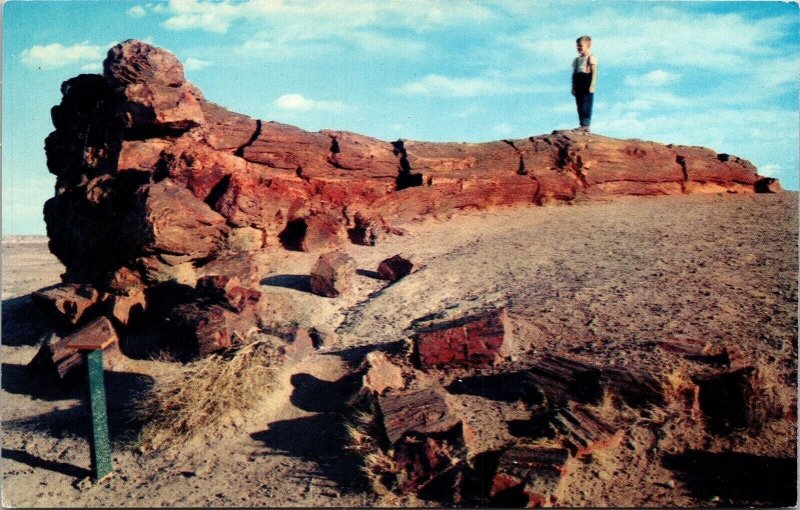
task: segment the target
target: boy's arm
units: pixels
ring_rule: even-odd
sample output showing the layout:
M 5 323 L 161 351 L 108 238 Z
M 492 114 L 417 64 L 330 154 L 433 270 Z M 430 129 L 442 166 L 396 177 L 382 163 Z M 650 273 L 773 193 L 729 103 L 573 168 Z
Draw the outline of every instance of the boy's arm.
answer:
M 594 93 L 595 89 L 595 85 L 597 76 L 597 63 L 595 62 L 594 64 L 590 64 L 591 74 L 592 75 L 591 82 L 589 87 L 589 91 L 590 93 Z

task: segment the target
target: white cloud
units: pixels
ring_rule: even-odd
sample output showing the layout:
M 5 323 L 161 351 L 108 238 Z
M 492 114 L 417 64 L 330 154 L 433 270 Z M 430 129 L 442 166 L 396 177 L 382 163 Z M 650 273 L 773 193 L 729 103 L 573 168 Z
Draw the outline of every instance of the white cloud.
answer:
M 409 95 L 453 97 L 469 97 L 498 94 L 541 92 L 548 90 L 540 87 L 512 85 L 495 76 L 468 78 L 449 77 L 437 74 L 429 74 L 418 80 L 406 83 L 391 91 Z
M 315 110 L 334 111 L 341 111 L 344 107 L 343 103 L 336 101 L 323 101 L 308 99 L 301 95 L 296 93 L 289 93 L 281 96 L 275 100 L 274 104 L 278 107 L 284 110 L 305 111 Z
M 770 164 L 765 164 L 758 167 L 758 173 L 763 176 L 773 177 L 781 174 L 781 165 L 773 163 L 768 163 Z
M 137 5 L 130 8 L 126 13 L 129 17 L 134 18 L 141 18 L 146 15 L 146 11 L 141 5 Z
M 510 124 L 504 122 L 493 126 L 492 130 L 499 136 L 506 136 L 512 133 L 514 129 Z
M 37 67 L 43 69 L 52 69 L 69 66 L 76 63 L 90 61 L 103 61 L 108 47 L 83 43 L 69 46 L 64 46 L 59 43 L 54 43 L 47 45 L 37 45 L 23 51 L 20 55 L 20 59 L 23 64 L 32 67 Z
M 696 13 L 659 5 L 651 7 L 645 1 L 632 9 L 611 4 L 588 11 L 586 16 L 571 17 L 566 23 L 546 23 L 523 33 L 502 35 L 500 41 L 526 50 L 541 65 L 558 68 L 567 68 L 576 54 L 573 34 L 591 31 L 593 39 L 592 52 L 598 56 L 598 66 L 601 71 L 605 65 L 624 67 L 686 67 L 731 72 L 754 58 L 777 56 L 772 42 L 793 31 L 791 18 L 747 18 L 737 14 Z
M 680 76 L 676 74 L 661 69 L 657 69 L 644 74 L 634 75 L 627 75 L 624 80 L 626 85 L 636 87 L 658 87 L 675 83 L 679 80 Z
M 98 62 L 93 62 L 91 63 L 87 63 L 82 65 L 80 69 L 81 69 L 81 71 L 93 73 L 98 73 L 102 72 L 102 65 Z
M 185 70 L 189 71 L 200 70 L 213 65 L 213 62 L 203 60 L 191 57 L 184 59 L 184 66 Z
M 171 0 L 165 10 L 170 15 L 164 22 L 165 28 L 176 30 L 204 30 L 224 34 L 233 23 L 242 20 L 260 24 L 264 22 L 273 23 L 275 31 L 296 31 L 298 25 L 313 26 L 315 35 L 326 35 L 346 33 L 355 28 L 371 26 L 403 26 L 418 32 L 430 31 L 441 27 L 458 26 L 468 20 L 485 21 L 495 16 L 491 9 L 477 2 L 447 3 L 446 7 L 422 2 L 396 2 L 374 1 L 344 2 L 321 1 L 312 3 L 257 0 L 247 0 L 239 3 L 219 2 L 200 0 Z M 303 20 L 299 24 L 291 20 Z

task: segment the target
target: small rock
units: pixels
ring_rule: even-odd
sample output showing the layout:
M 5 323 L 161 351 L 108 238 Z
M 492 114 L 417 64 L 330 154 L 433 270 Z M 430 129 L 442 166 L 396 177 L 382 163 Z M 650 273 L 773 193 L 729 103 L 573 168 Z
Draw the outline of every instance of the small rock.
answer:
M 345 253 L 336 251 L 338 252 L 331 252 L 321 255 L 312 268 L 310 273 L 311 283 L 311 289 L 314 294 L 326 297 L 338 297 L 341 293 L 349 291 L 356 273 L 356 263 L 354 259 Z
M 381 261 L 377 270 L 380 278 L 392 282 L 394 282 L 410 274 L 415 268 L 415 264 L 411 259 L 398 254 Z
M 405 384 L 401 367 L 394 364 L 389 360 L 385 353 L 374 351 L 367 354 L 366 359 L 370 367 L 363 379 L 363 386 L 379 394 L 383 393 L 387 389 L 403 389 Z

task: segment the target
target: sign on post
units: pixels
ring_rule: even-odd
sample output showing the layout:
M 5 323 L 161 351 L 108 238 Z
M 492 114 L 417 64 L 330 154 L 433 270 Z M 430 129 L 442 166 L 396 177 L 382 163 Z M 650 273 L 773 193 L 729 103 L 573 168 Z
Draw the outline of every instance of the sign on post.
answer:
M 117 336 L 110 321 L 105 317 L 99 317 L 65 339 L 66 347 L 80 351 L 87 371 L 88 398 L 91 414 L 90 444 L 92 476 L 95 481 L 99 481 L 112 473 L 112 459 L 108 428 L 104 374 L 103 349 L 117 341 Z

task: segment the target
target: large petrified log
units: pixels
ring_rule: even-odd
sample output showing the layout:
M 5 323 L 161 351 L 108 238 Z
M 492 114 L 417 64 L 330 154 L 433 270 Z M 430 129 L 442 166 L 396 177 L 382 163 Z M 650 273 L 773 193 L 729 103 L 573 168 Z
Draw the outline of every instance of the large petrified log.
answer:
M 618 195 L 775 191 L 780 185 L 760 179 L 752 165 L 743 159 L 703 148 L 676 146 L 563 131 L 521 139 L 479 143 L 435 143 L 400 140 L 391 142 L 343 131 L 308 132 L 293 126 L 253 119 L 210 102 L 185 78 L 182 64 L 169 52 L 137 40 L 127 40 L 110 49 L 101 74 L 83 74 L 63 82 L 61 103 L 50 110 L 55 129 L 45 141 L 48 168 L 56 177 L 55 195 L 43 207 L 51 251 L 66 265 L 65 283 L 88 284 L 102 294 L 113 291 L 123 296 L 128 288 L 109 283 L 127 281 L 147 294 L 149 288 L 173 282 L 192 287 L 215 261 L 283 243 L 289 249 L 314 250 L 331 249 L 350 237 L 355 243 L 372 244 L 376 239 L 378 218 L 385 232 L 387 225 L 463 209 L 598 199 Z M 223 274 L 245 278 L 232 268 Z M 124 324 L 126 314 L 120 310 L 118 319 Z

